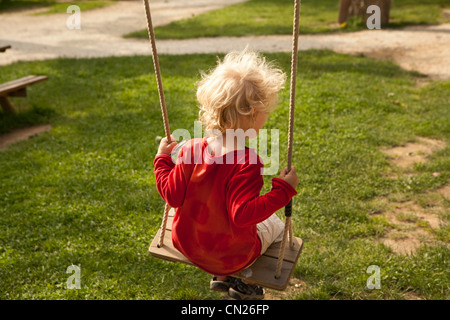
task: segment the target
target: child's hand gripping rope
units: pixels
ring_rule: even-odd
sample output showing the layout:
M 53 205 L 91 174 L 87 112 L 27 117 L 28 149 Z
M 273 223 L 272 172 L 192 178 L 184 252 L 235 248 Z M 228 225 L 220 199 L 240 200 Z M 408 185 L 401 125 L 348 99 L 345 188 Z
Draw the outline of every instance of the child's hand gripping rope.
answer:
M 287 172 L 287 168 L 282 169 L 280 173 L 280 179 L 281 179 L 288 183 L 295 189 L 297 186 L 299 182 L 299 179 L 296 173 L 296 169 L 293 165 L 290 170 L 288 174 Z
M 173 149 L 176 147 L 177 143 L 175 140 L 175 139 L 171 134 L 171 142 L 169 145 L 167 137 L 162 138 L 159 146 L 157 155 L 165 154 L 170 156 Z

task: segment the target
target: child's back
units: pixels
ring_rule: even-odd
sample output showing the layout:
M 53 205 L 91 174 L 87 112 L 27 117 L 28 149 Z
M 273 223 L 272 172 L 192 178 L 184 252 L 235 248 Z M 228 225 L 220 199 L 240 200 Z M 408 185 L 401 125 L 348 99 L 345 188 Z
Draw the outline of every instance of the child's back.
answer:
M 257 234 L 256 225 L 270 217 L 274 212 L 286 205 L 296 192 L 294 188 L 279 178 L 274 178 L 272 191 L 262 196 L 258 196 L 264 184 L 261 172 L 263 165 L 252 149 L 236 150 L 218 157 L 212 156 L 208 151 L 207 138 L 194 139 L 182 147 L 178 157 L 178 162 L 175 166 L 170 157 L 157 157 L 155 161 L 155 173 L 158 178 L 164 176 L 161 172 L 173 165 L 168 178 L 157 179 L 158 190 L 163 190 L 164 198 L 168 204 L 177 209 L 172 228 L 172 237 L 174 246 L 195 264 L 207 272 L 218 275 L 226 275 L 233 274 L 247 267 L 261 254 L 261 242 Z M 193 154 L 196 149 L 202 151 L 203 159 L 194 163 L 193 158 L 184 156 L 189 153 Z M 234 155 L 234 161 L 225 161 L 230 159 L 230 155 Z M 257 163 L 251 163 L 253 158 L 258 159 Z

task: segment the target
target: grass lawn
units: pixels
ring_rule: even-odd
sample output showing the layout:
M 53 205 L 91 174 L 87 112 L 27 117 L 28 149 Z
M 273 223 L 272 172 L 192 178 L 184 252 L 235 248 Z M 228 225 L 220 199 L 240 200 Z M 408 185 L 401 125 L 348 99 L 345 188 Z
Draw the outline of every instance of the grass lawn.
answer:
M 0 0 L 0 12 L 11 11 L 21 9 L 40 8 L 38 7 L 47 8 L 46 10 L 35 14 L 37 15 L 59 13 L 66 13 L 69 6 L 73 4 L 79 6 L 81 11 L 84 11 L 104 7 L 115 2 L 111 0 L 103 1 L 90 0 L 76 1 L 70 1 L 44 0 Z
M 250 0 L 248 1 L 196 16 L 192 18 L 172 22 L 168 25 L 155 28 L 155 36 L 161 39 L 179 39 L 201 37 L 232 36 L 279 34 L 292 34 L 293 0 Z M 339 31 L 339 30 L 352 31 L 367 29 L 366 24 L 356 19 L 350 19 L 346 27 L 342 30 L 337 22 L 339 4 L 339 0 L 303 0 L 301 4 L 300 33 L 309 34 Z M 425 5 L 421 0 L 396 0 L 392 3 L 390 15 L 390 24 L 391 28 L 420 24 L 436 24 L 450 20 L 443 17 L 443 8 L 450 8 L 449 0 L 428 0 Z M 124 36 L 129 37 L 148 38 L 147 30 L 141 30 Z
M 50 122 L 54 128 L 49 132 L 11 146 L 0 155 L 0 299 L 220 299 L 222 295 L 209 291 L 209 275 L 193 267 L 153 259 L 146 251 L 161 222 L 164 204 L 156 190 L 152 162 L 157 149 L 155 136 L 164 134 L 151 56 L 94 59 L 62 59 L 34 62 L 22 62 L 0 67 L 0 82 L 30 74 L 46 74 L 50 80 L 31 87 L 27 98 L 14 98 L 15 105 L 24 105 L 42 117 L 39 121 Z M 393 63 L 323 51 L 300 52 L 293 162 L 300 177 L 299 195 L 294 198 L 293 222 L 295 235 L 304 239 L 304 250 L 292 277 L 303 280 L 302 291 L 288 295 L 287 299 L 404 299 L 410 295 L 430 299 L 449 299 L 449 201 L 439 196 L 432 202 L 424 200 L 424 196 L 450 181 L 450 109 L 450 81 L 434 82 L 423 88 L 415 88 L 415 81 L 420 75 L 400 69 Z M 394 227 L 377 213 L 383 209 L 377 199 L 393 196 L 404 201 L 420 199 L 424 208 L 440 203 L 442 228 L 426 230 L 436 240 L 421 247 L 415 254 L 407 256 L 397 254 L 377 241 Z M 214 55 L 162 56 L 160 60 L 171 128 L 187 128 L 192 134 L 197 114 L 194 83 L 199 79 L 199 71 L 212 67 L 217 59 Z M 433 137 L 447 142 L 447 147 L 431 156 L 426 163 L 414 166 L 410 175 L 401 175 L 395 180 L 387 174 L 392 170 L 380 147 L 405 143 L 417 136 Z M 288 87 L 283 92 L 278 110 L 270 117 L 266 127 L 280 129 L 280 162 L 285 164 L 288 115 Z M 66 290 L 67 268 L 73 264 L 81 267 L 81 290 Z M 381 273 L 381 289 L 369 290 L 366 286 L 369 265 L 379 265 Z M 268 54 L 289 74 L 290 54 Z M 0 113 L 0 124 L 7 131 L 9 118 Z M 265 176 L 264 193 L 269 190 L 271 177 Z M 16 124 L 21 125 L 19 112 Z

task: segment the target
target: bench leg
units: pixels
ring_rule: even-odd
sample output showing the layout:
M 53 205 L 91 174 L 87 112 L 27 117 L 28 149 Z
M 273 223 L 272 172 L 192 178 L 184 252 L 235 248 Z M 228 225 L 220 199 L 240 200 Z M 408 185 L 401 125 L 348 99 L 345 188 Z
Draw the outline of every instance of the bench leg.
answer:
M 16 113 L 16 112 L 13 106 L 10 101 L 9 101 L 7 97 L 3 96 L 0 96 L 0 104 L 5 114 L 6 113 L 12 114 Z

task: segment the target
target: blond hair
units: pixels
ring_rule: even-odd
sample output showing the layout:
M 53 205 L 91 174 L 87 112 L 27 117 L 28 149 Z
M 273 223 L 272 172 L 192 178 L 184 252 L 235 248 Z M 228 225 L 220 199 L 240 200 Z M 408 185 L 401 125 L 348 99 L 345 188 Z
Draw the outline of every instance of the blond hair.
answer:
M 235 129 L 242 128 L 240 120 L 242 116 L 251 118 L 251 112 L 254 107 L 256 112 L 272 112 L 277 103 L 278 93 L 283 87 L 286 79 L 285 73 L 268 62 L 259 54 L 246 49 L 240 52 L 232 52 L 226 55 L 223 61 L 218 60 L 217 66 L 208 74 L 202 74 L 202 80 L 198 82 L 197 97 L 200 107 L 199 116 L 206 130 L 218 130 L 223 134 L 226 129 Z

